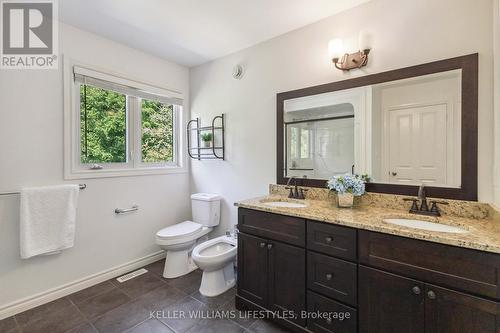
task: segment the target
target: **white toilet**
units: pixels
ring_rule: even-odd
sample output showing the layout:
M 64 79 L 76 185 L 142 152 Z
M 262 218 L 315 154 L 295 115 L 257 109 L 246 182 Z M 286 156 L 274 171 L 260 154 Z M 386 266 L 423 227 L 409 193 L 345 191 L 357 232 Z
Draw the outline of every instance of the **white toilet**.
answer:
M 221 198 L 218 194 L 200 193 L 191 195 L 192 205 L 192 221 L 186 221 L 164 228 L 157 232 L 156 237 L 156 243 L 167 252 L 166 257 L 163 275 L 166 278 L 175 278 L 189 273 L 197 268 L 191 258 L 191 253 L 195 245 L 200 241 L 206 240 L 206 236 L 213 228 L 219 224 L 220 218 L 220 204 Z
M 198 245 L 193 249 L 192 258 L 194 262 L 203 272 L 201 284 L 199 291 L 202 295 L 210 297 L 220 295 L 235 285 L 234 263 L 237 252 L 237 239 L 231 236 L 221 236 L 202 243 Z

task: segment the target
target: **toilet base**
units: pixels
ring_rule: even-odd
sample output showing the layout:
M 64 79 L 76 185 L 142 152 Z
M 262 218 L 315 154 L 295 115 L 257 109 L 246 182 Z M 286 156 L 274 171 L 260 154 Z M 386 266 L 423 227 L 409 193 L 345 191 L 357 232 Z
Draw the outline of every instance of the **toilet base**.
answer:
M 236 282 L 233 261 L 231 261 L 224 267 L 218 270 L 210 271 L 211 272 L 203 271 L 201 285 L 199 291 L 202 295 L 209 297 L 217 296 L 225 292 L 231 288 L 235 286 Z
M 194 263 L 189 255 L 189 249 L 184 251 L 167 251 L 167 252 L 163 274 L 163 278 L 176 278 L 187 274 L 197 269 L 198 268 Z

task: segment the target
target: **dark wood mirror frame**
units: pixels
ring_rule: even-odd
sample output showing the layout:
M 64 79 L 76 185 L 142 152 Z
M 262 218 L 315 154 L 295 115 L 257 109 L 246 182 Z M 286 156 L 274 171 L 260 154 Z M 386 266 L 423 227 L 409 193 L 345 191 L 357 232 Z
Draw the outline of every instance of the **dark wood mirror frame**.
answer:
M 284 126 L 283 117 L 285 100 L 376 84 L 453 70 L 462 69 L 461 103 L 462 101 L 461 120 L 461 188 L 427 187 L 427 193 L 429 197 L 477 201 L 478 151 L 478 53 L 468 55 L 419 65 L 325 84 L 281 93 L 277 93 L 277 184 L 286 184 L 288 180 L 284 175 Z M 401 185 L 397 184 L 367 183 L 367 191 L 372 192 L 415 196 L 418 190 L 418 186 Z M 319 187 L 326 187 L 326 180 L 312 179 L 303 179 L 302 186 Z

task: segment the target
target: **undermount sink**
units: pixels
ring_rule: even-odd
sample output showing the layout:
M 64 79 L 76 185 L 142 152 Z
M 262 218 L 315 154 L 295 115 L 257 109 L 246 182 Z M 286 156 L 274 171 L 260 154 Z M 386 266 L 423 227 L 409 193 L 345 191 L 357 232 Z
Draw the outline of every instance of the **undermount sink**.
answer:
M 291 208 L 303 208 L 307 207 L 307 204 L 295 202 L 287 201 L 266 201 L 268 202 L 263 202 L 263 204 L 272 207 Z
M 426 221 L 413 219 L 395 218 L 385 219 L 384 218 L 384 222 L 392 224 L 411 228 L 424 230 L 437 232 L 452 233 L 467 233 L 468 231 L 462 228 L 443 224 Z

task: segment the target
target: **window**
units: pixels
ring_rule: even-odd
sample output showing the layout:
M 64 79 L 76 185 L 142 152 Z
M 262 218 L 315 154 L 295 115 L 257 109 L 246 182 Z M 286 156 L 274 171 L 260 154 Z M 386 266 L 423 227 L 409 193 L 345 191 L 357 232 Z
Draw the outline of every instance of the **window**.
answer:
M 142 162 L 149 163 L 173 162 L 174 158 L 174 151 L 173 147 L 174 137 L 174 121 L 173 106 L 164 104 L 160 102 L 151 100 L 143 99 L 141 102 L 141 117 L 142 139 Z
M 80 133 L 81 149 L 80 160 L 82 164 L 93 163 L 125 163 L 127 160 L 127 133 L 126 126 L 127 120 L 126 95 L 84 84 L 80 86 Z
M 65 145 L 66 158 L 65 178 L 86 178 L 186 171 L 179 155 L 180 148 L 179 127 L 182 110 L 182 100 L 177 93 L 77 66 L 71 66 L 71 78 L 69 92 L 71 97 L 69 118 L 65 127 L 67 137 L 71 143 Z
M 311 135 L 312 130 L 303 127 L 303 124 L 297 124 L 290 127 L 290 158 L 295 159 L 307 159 L 311 158 L 312 134 Z
M 310 151 L 311 141 L 310 130 L 308 129 L 303 129 L 305 128 L 301 129 L 300 144 L 300 158 L 310 158 Z

